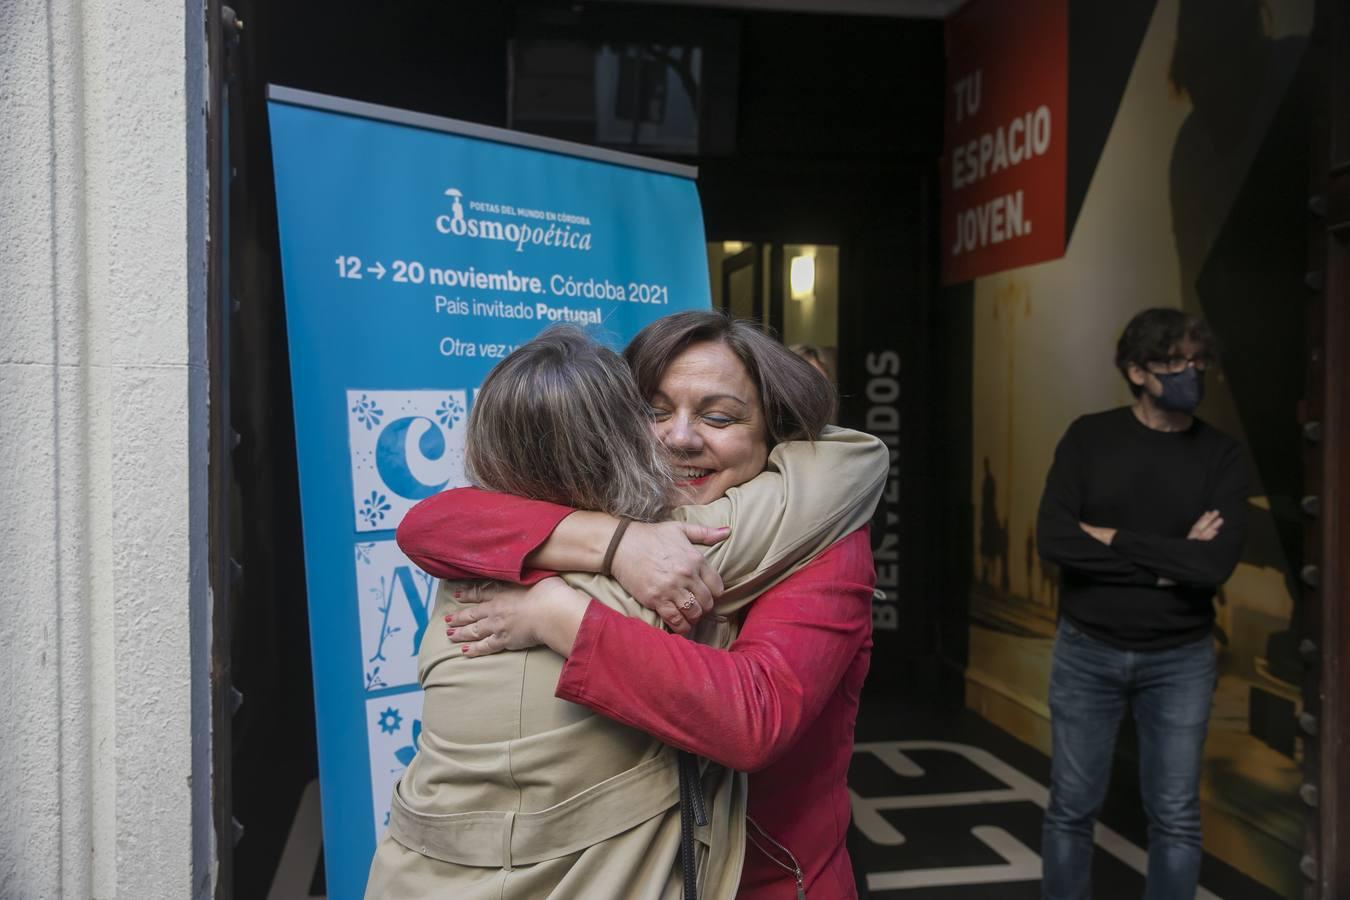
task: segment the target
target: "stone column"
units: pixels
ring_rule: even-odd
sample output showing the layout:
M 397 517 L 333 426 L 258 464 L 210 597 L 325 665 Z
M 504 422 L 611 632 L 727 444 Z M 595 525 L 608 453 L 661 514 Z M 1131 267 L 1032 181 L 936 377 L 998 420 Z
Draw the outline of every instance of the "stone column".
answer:
M 0 4 L 0 585 L 0 895 L 9 898 L 176 898 L 209 896 L 212 889 L 206 484 L 207 471 L 205 69 L 204 5 L 151 0 L 130 4 L 93 0 L 6 0 Z

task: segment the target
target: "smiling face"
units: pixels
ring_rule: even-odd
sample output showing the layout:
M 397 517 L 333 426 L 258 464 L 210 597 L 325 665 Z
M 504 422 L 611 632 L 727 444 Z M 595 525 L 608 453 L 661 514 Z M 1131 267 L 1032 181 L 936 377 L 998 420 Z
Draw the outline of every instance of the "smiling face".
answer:
M 649 398 L 655 435 L 671 453 L 676 489 L 675 504 L 706 504 L 723 496 L 728 489 L 752 479 L 764 469 L 768 456 L 767 434 L 759 393 L 744 365 L 725 344 L 718 342 L 695 343 L 674 357 L 661 376 L 656 392 Z

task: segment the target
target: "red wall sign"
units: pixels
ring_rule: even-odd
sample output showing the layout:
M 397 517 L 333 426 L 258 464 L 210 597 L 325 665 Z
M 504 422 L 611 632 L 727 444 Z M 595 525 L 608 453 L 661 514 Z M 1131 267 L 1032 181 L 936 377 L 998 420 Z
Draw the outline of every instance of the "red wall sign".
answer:
M 945 106 L 945 149 L 942 167 L 942 283 L 958 283 L 983 275 L 1063 256 L 1065 248 L 1065 183 L 1067 123 L 1067 0 L 973 0 L 947 21 L 947 90 Z

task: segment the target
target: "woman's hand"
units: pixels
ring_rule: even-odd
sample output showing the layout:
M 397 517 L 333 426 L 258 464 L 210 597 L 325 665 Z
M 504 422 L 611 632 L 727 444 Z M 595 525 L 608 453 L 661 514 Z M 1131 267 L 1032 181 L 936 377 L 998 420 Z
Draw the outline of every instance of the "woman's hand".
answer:
M 521 650 L 545 644 L 563 656 L 569 655 L 589 600 L 557 577 L 550 577 L 530 587 L 493 582 L 482 583 L 456 593 L 454 598 L 469 606 L 446 618 L 447 637 L 461 645 L 461 652 L 467 656 L 483 656 L 507 650 Z
M 723 592 L 723 581 L 694 543 L 710 545 L 725 539 L 731 530 L 672 521 L 650 524 L 634 522 L 622 537 L 611 565 L 613 576 L 634 599 L 657 614 L 675 633 L 684 634 L 707 612 L 712 611 L 714 600 Z

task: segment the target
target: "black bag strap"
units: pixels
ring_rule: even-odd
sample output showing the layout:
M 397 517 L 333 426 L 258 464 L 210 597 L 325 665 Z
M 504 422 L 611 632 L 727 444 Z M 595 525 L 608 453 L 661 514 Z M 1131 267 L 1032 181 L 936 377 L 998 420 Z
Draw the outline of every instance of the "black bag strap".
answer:
M 697 868 L 694 843 L 696 826 L 706 826 L 708 822 L 706 804 L 696 756 L 681 750 L 678 754 L 678 766 L 680 793 L 681 827 L 680 853 L 683 881 L 683 900 L 697 900 Z

